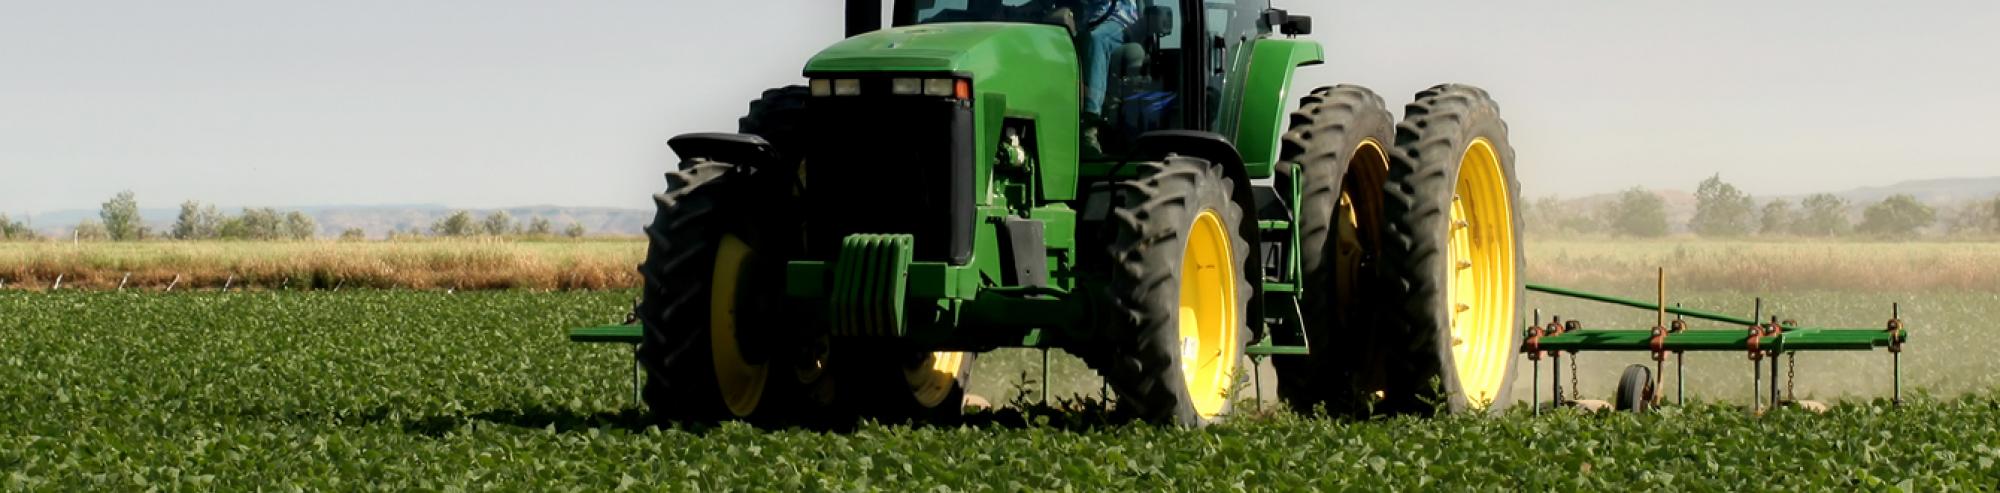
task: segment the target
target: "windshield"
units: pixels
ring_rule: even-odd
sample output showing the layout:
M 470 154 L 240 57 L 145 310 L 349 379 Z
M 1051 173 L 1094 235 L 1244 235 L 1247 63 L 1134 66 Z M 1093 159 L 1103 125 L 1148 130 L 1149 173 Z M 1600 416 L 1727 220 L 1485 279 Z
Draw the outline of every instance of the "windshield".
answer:
M 937 0 L 931 1 L 919 0 L 913 3 L 917 13 L 913 18 L 919 23 L 968 22 L 1046 22 L 1055 2 L 1051 0 Z

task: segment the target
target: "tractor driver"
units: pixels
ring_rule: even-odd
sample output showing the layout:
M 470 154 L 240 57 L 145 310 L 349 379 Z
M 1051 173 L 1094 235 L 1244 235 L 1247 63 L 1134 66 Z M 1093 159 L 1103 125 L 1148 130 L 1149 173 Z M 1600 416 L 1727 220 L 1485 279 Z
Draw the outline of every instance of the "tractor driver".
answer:
M 1084 129 L 1084 149 L 1087 156 L 1102 156 L 1104 151 L 1097 132 L 1104 122 L 1103 111 L 1110 83 L 1110 65 L 1114 52 L 1123 47 L 1127 31 L 1140 20 L 1134 0 L 1083 0 L 1083 17 L 1074 17 L 1063 8 L 1057 14 L 1079 34 L 1083 45 L 1079 50 L 1082 66 Z

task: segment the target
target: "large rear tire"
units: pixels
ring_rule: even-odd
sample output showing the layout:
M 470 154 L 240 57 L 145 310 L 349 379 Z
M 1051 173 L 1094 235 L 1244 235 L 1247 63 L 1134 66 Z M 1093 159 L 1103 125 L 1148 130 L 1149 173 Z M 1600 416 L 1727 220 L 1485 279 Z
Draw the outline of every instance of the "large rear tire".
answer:
M 787 339 L 766 332 L 791 325 L 782 308 L 783 254 L 788 248 L 781 216 L 761 213 L 755 202 L 761 195 L 749 173 L 734 166 L 697 158 L 679 171 L 667 174 L 668 190 L 655 196 L 657 211 L 654 222 L 645 229 L 649 242 L 646 259 L 639 269 L 645 283 L 636 314 L 645 335 L 636 354 L 647 375 L 643 393 L 649 407 L 662 420 L 701 422 L 728 419 L 774 419 L 795 408 L 803 383 L 784 361 L 789 348 L 773 342 Z M 738 336 L 745 327 L 760 331 L 753 335 Z
M 1308 412 L 1318 403 L 1335 416 L 1365 414 L 1368 401 L 1384 382 L 1382 342 L 1373 330 L 1373 304 L 1363 297 L 1375 292 L 1379 277 L 1375 270 L 1380 248 L 1381 188 L 1389 167 L 1387 152 L 1394 134 L 1394 120 L 1379 95 L 1361 86 L 1342 85 L 1317 89 L 1302 100 L 1300 109 L 1292 114 L 1290 131 L 1285 135 L 1276 181 L 1279 194 L 1289 194 L 1297 187 L 1298 253 L 1305 296 L 1301 300 L 1305 341 L 1280 341 L 1309 346 L 1310 356 L 1276 356 L 1271 360 L 1278 379 L 1278 396 L 1300 412 Z
M 1238 371 L 1250 333 L 1247 329 L 1248 303 L 1253 293 L 1243 266 L 1251 247 L 1238 233 L 1245 212 L 1231 198 L 1233 184 L 1220 168 L 1198 158 L 1170 155 L 1164 162 L 1140 164 L 1140 178 L 1118 184 L 1111 219 L 1109 299 L 1114 303 L 1109 359 L 1097 365 L 1117 397 L 1115 408 L 1120 415 L 1155 423 L 1200 427 L 1228 416 L 1239 385 Z
M 747 114 L 738 120 L 738 133 L 761 136 L 777 150 L 779 161 L 787 166 L 799 162 L 803 159 L 807 143 L 803 141 L 805 120 L 804 107 L 811 97 L 807 86 L 794 85 L 769 89 L 763 92 L 758 99 L 751 102 Z
M 1520 317 L 1523 294 L 1518 185 L 1508 131 L 1497 106 L 1481 88 L 1448 83 L 1418 93 L 1397 128 L 1389 178 L 1384 189 L 1386 224 L 1383 258 L 1390 309 L 1385 311 L 1385 329 L 1400 339 L 1401 353 L 1392 364 L 1384 405 L 1391 411 L 1427 414 L 1439 410 L 1451 412 L 1504 408 L 1508 403 L 1522 323 Z

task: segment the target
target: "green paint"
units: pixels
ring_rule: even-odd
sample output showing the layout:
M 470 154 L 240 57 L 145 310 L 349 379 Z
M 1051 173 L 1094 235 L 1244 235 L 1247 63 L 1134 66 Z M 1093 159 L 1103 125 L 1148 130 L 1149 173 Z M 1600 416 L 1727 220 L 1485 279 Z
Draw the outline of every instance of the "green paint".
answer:
M 833 265 L 833 284 L 827 298 L 827 316 L 832 334 L 851 336 L 902 336 L 906 331 L 905 303 L 914 248 L 914 236 L 907 234 L 855 234 L 844 238 L 838 261 Z
M 1651 311 L 1660 311 L 1660 305 L 1643 301 L 1533 283 L 1527 283 L 1525 288 L 1529 290 L 1567 297 L 1620 305 Z M 1745 326 L 1756 325 L 1760 322 L 1747 318 L 1677 307 L 1666 307 L 1664 313 L 1679 315 L 1712 321 L 1731 323 Z
M 1879 329 L 1823 328 L 1786 329 L 1780 336 L 1760 338 L 1758 348 L 1763 351 L 1781 351 L 1870 350 L 1889 346 L 1892 342 L 1890 333 Z M 1539 349 L 1546 351 L 1651 351 L 1652 330 L 1586 329 L 1540 338 Z M 1748 330 L 1688 330 L 1663 337 L 1662 348 L 1668 351 L 1748 351 Z
M 1288 117 L 1292 107 L 1290 96 L 1295 73 L 1299 67 L 1323 63 L 1325 50 L 1315 41 L 1274 38 L 1263 38 L 1253 41 L 1247 77 L 1240 86 L 1243 92 L 1222 103 L 1223 117 L 1219 119 L 1217 132 L 1223 135 L 1231 136 L 1244 160 L 1249 175 L 1254 178 L 1269 177 L 1279 157 L 1280 139 L 1289 130 Z
M 1309 355 L 1310 352 L 1306 346 L 1271 345 L 1267 343 L 1256 345 L 1246 347 L 1245 353 L 1249 355 L 1265 356 L 1272 355 Z

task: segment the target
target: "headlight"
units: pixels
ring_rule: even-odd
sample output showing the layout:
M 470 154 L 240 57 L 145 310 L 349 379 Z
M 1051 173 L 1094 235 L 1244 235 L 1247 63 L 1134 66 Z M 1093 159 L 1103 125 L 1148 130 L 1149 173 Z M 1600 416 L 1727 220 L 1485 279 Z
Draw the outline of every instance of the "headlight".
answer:
M 925 85 L 925 81 L 921 79 L 909 78 L 898 78 L 892 80 L 892 93 L 896 95 L 915 95 L 922 94 Z
M 833 94 L 837 96 L 855 96 L 861 94 L 861 84 L 859 79 L 836 79 L 833 83 Z
M 954 94 L 955 79 L 928 79 L 924 81 L 924 94 L 931 96 L 952 97 Z
M 831 96 L 833 92 L 833 85 L 831 80 L 825 79 L 814 79 L 810 81 L 810 92 L 812 96 L 819 97 Z

